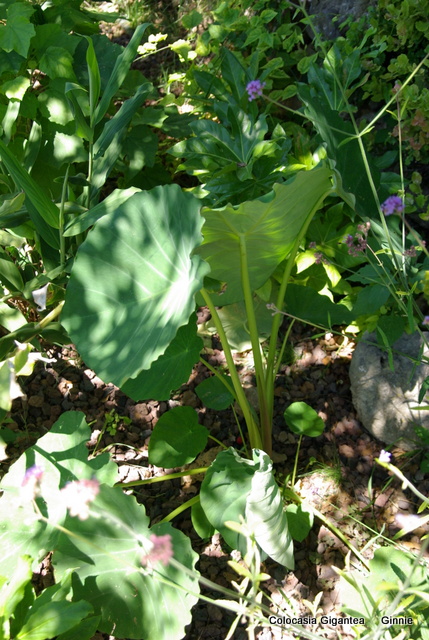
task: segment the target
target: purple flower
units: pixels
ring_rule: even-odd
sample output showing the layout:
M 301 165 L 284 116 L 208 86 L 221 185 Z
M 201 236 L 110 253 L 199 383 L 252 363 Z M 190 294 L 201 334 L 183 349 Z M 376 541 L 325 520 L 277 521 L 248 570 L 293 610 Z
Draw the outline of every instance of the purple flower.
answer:
M 357 230 L 358 232 L 354 235 L 348 234 L 344 241 L 349 248 L 347 253 L 353 257 L 357 257 L 360 253 L 365 251 L 367 247 L 367 238 L 370 227 L 370 222 L 366 222 L 358 225 Z
M 416 246 L 411 246 L 410 249 L 405 250 L 403 254 L 405 257 L 409 257 L 413 258 L 417 256 Z
M 21 488 L 20 492 L 21 496 L 24 500 L 34 500 L 39 493 L 40 487 L 40 483 L 44 474 L 44 470 L 42 466 L 37 465 L 33 465 L 27 469 L 21 484 Z
M 390 196 L 382 203 L 381 208 L 383 215 L 387 216 L 398 213 L 399 214 L 404 211 L 404 204 L 402 200 L 399 196 Z
M 150 537 L 150 542 L 152 543 L 152 547 L 149 553 L 141 558 L 141 563 L 144 567 L 148 565 L 152 566 L 158 562 L 162 562 L 166 567 L 173 556 L 172 540 L 171 535 L 167 534 L 162 536 L 158 536 L 153 533 Z
M 250 82 L 246 85 L 246 90 L 249 96 L 249 101 L 255 100 L 258 96 L 262 96 L 263 91 L 263 87 L 264 89 L 266 83 L 259 80 L 254 80 Z
M 329 265 L 330 263 L 328 259 L 324 256 L 322 252 L 315 252 L 314 255 L 316 264 L 322 264 Z
M 429 316 L 427 316 L 429 315 L 425 316 L 422 322 L 423 325 L 428 326 L 429 324 Z

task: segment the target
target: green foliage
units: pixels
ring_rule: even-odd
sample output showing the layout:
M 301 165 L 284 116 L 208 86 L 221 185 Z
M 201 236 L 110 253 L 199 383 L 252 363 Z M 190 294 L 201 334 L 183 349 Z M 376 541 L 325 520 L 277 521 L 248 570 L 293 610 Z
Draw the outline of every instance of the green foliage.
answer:
M 116 479 L 116 466 L 105 453 L 88 462 L 86 443 L 91 433 L 81 413 L 69 412 L 62 415 L 52 429 L 14 463 L 2 481 L 2 518 L 0 525 L 3 552 L 2 575 L 6 581 L 0 593 L 8 600 L 1 599 L 3 622 L 7 622 L 19 606 L 20 616 L 10 623 L 19 633 L 13 637 L 46 639 L 69 631 L 89 639 L 96 629 L 138 639 L 182 638 L 185 624 L 190 622 L 190 609 L 196 601 L 197 581 L 171 566 L 157 566 L 156 575 L 142 569 L 141 559 L 149 552 L 149 534 L 171 536 L 174 554 L 189 570 L 194 568 L 196 558 L 186 537 L 168 524 L 157 525 L 149 530 L 149 520 L 142 506 L 113 485 Z M 68 514 L 64 497 L 60 490 L 70 481 L 95 480 L 100 483 L 99 493 L 92 502 L 89 517 L 79 519 Z M 46 590 L 36 599 L 28 593 L 27 585 L 31 576 L 31 569 L 50 551 L 54 551 L 53 560 L 57 585 Z M 37 491 L 23 482 L 26 471 L 36 465 L 42 472 Z M 19 566 L 22 570 L 17 572 L 17 559 L 24 556 Z M 88 625 L 77 624 L 84 619 Z M 124 606 L 129 615 L 123 616 Z
M 134 378 L 144 369 L 148 369 L 167 349 L 181 326 L 185 325 L 194 309 L 194 294 L 202 286 L 207 267 L 200 258 L 190 254 L 201 241 L 201 220 L 198 215 L 198 201 L 175 185 L 134 194 L 123 204 L 100 220 L 81 246 L 69 283 L 63 319 L 66 328 L 86 362 L 103 378 L 122 386 L 129 378 Z M 105 256 L 105 246 L 109 246 L 109 261 Z M 95 295 L 88 296 L 88 282 Z M 168 379 L 165 394 L 172 390 Z M 170 364 L 175 365 L 174 359 L 168 358 Z
M 428 595 L 427 591 L 428 577 L 427 567 L 421 564 L 409 554 L 402 550 L 385 547 L 376 550 L 373 559 L 369 561 L 370 571 L 369 575 L 364 576 L 356 571 L 348 573 L 340 572 L 341 576 L 340 587 L 343 598 L 343 611 L 348 615 L 365 618 L 369 627 L 376 627 L 380 620 L 381 616 L 404 617 L 412 617 L 413 623 L 409 626 L 405 637 L 416 639 L 429 637 L 429 630 L 427 625 L 428 607 Z M 396 634 L 405 628 L 401 625 L 394 624 L 389 628 Z
M 286 423 L 293 433 L 312 437 L 316 437 L 322 434 L 325 425 L 322 419 L 318 416 L 317 412 L 304 402 L 293 402 L 284 412 L 284 416 Z
M 246 542 L 236 530 L 231 530 L 224 522 L 240 522 L 240 516 L 244 519 L 262 550 L 278 562 L 292 570 L 294 566 L 293 547 L 279 489 L 274 477 L 272 463 L 267 455 L 261 451 L 254 451 L 252 460 L 244 460 L 232 448 L 219 454 L 207 472 L 201 488 L 201 504 L 208 520 L 221 533 L 228 544 L 234 549 L 238 549 L 244 554 L 246 550 Z
M 149 444 L 149 460 L 151 464 L 172 468 L 186 465 L 193 461 L 200 452 L 204 450 L 207 443 L 208 435 L 207 429 L 198 423 L 198 415 L 192 407 L 175 407 L 160 417 L 155 426 Z

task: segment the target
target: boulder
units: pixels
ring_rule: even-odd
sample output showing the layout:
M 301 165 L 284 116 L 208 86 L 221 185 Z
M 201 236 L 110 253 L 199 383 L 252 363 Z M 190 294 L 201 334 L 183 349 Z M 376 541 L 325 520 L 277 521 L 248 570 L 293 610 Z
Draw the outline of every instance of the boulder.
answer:
M 376 0 L 310 0 L 308 8 L 309 13 L 314 15 L 315 23 L 318 29 L 326 39 L 334 39 L 340 35 L 339 25 L 346 20 L 347 17 L 352 16 L 354 20 L 358 20 L 368 9 L 368 7 L 375 4 Z M 335 17 L 337 22 L 332 22 Z
M 424 339 L 417 333 L 410 335 L 405 334 L 392 345 L 391 362 L 389 362 L 389 353 L 377 344 L 377 334 L 365 334 L 362 340 L 357 346 L 353 355 L 350 368 L 350 377 L 353 402 L 359 418 L 366 429 L 375 437 L 387 444 L 397 444 L 407 451 L 416 448 L 415 426 L 418 425 L 429 430 L 429 411 L 416 411 L 412 408 L 418 405 L 418 397 L 423 382 L 429 375 L 429 360 L 422 362 L 422 355 L 429 359 L 429 332 L 425 332 Z M 426 398 L 423 404 L 429 404 Z

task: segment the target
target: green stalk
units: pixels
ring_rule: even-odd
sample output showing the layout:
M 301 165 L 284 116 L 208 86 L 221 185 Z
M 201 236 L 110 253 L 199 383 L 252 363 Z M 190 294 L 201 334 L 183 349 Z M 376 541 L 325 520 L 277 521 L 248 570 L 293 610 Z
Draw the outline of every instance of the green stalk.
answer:
M 240 235 L 239 239 L 241 271 L 241 281 L 244 295 L 244 299 L 249 330 L 253 354 L 258 396 L 263 445 L 264 451 L 270 456 L 272 452 L 272 422 L 268 404 L 264 382 L 265 376 L 265 368 L 262 359 L 259 337 L 253 302 L 253 297 L 250 282 L 247 257 L 247 249 L 244 235 Z
M 234 389 L 225 379 L 219 371 L 203 358 L 201 356 L 200 358 L 200 362 L 206 366 L 222 383 L 228 391 L 228 392 L 232 394 L 235 400 L 237 400 Z
M 276 362 L 276 354 L 278 334 L 282 320 L 280 312 L 274 315 L 271 331 L 266 369 L 265 388 L 265 393 L 270 402 L 270 412 L 272 417 L 273 413 L 274 393 L 274 383 L 281 361 Z M 287 287 L 293 267 L 295 263 L 295 259 L 303 238 L 314 215 L 323 201 L 330 192 L 323 194 L 310 213 L 301 229 L 300 233 L 296 239 L 286 264 L 277 298 L 276 307 L 281 311 L 284 303 Z
M 298 464 L 299 453 L 303 436 L 302 433 L 299 437 L 298 445 L 297 445 L 295 457 L 293 470 L 292 474 L 291 483 L 292 488 L 294 487 L 295 483 Z
M 65 301 L 61 301 L 55 308 L 36 325 L 35 329 L 40 330 L 44 328 L 52 322 L 55 318 L 59 316 L 62 309 L 64 305 Z M 27 343 L 28 340 L 23 341 Z
M 260 431 L 254 417 L 249 403 L 242 387 L 240 379 L 233 359 L 231 350 L 224 330 L 215 306 L 212 301 L 207 291 L 203 288 L 201 292 L 205 302 L 210 311 L 215 327 L 220 339 L 225 355 L 236 397 L 243 413 L 248 430 L 251 448 L 262 448 L 262 443 Z
M 116 487 L 121 487 L 126 488 L 145 485 L 160 482 L 166 481 L 179 478 L 190 475 L 196 475 L 207 472 L 208 467 L 204 467 L 202 468 L 197 468 L 186 470 L 187 471 L 176 472 L 162 476 L 157 476 L 141 480 L 128 482 L 119 482 L 114 485 Z
M 170 513 L 157 524 L 169 522 L 175 518 L 178 515 L 183 512 L 187 509 L 200 502 L 200 497 L 198 494 L 189 500 L 182 504 Z
M 67 194 L 68 180 L 70 165 L 67 165 L 62 188 L 61 200 L 59 212 L 59 230 L 60 252 L 60 263 L 63 267 L 65 263 L 65 249 L 64 226 L 64 214 L 65 202 L 67 198 Z

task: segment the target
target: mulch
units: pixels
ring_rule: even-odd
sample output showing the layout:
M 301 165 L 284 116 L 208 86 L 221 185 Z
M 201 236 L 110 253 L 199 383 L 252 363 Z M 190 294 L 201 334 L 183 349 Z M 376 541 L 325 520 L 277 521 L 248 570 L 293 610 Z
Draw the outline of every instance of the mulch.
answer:
M 298 400 L 308 402 L 325 421 L 325 431 L 319 438 L 303 438 L 299 459 L 299 473 L 296 488 L 360 550 L 368 544 L 364 554 L 369 559 L 380 542 L 371 543 L 379 531 L 389 538 L 401 528 L 396 521 L 397 514 L 416 514 L 418 506 L 411 492 L 402 490 L 400 483 L 374 462 L 384 446 L 364 430 L 356 416 L 352 403 L 348 371 L 354 344 L 345 342 L 342 336 L 318 335 L 304 325 L 295 325 L 291 338 L 289 361 L 282 366 L 275 388 L 275 414 L 273 428 L 273 459 L 279 480 L 285 479 L 292 472 L 298 438 L 287 429 L 282 415 L 288 404 Z M 48 430 L 63 412 L 73 410 L 83 411 L 92 429 L 92 436 L 88 446 L 91 451 L 107 448 L 118 465 L 118 481 L 129 482 L 172 472 L 149 465 L 147 447 L 153 427 L 164 412 L 179 404 L 193 407 L 212 435 L 228 446 L 239 448 L 239 433 L 231 410 L 214 412 L 203 407 L 195 392 L 195 386 L 211 373 L 201 364 L 196 366 L 188 382 L 177 391 L 169 402 L 134 402 L 112 384 L 106 384 L 82 363 L 72 347 L 58 352 L 56 363 L 38 365 L 31 376 L 20 380 L 27 397 L 14 400 L 9 427 L 19 436 L 7 449 L 8 457 L 1 465 L 3 474 L 11 462 Z M 335 616 L 340 615 L 341 598 L 338 576 L 333 567 L 344 568 L 348 548 L 322 523 L 316 522 L 304 542 L 295 543 L 296 570 L 290 572 L 268 559 L 263 568 L 271 577 L 263 586 L 278 611 L 288 607 L 308 616 L 308 605 L 321 593 L 318 612 Z M 193 530 L 189 510 L 173 520 L 173 525 L 187 534 L 200 558 L 197 567 L 204 577 L 230 589 L 237 576 L 229 566 L 230 552 L 218 534 L 208 541 L 201 540 Z M 153 524 L 198 492 L 199 480 L 189 477 L 138 487 L 135 496 L 144 504 Z M 183 640 L 220 640 L 225 638 L 234 617 L 224 610 L 201 601 L 193 608 L 193 618 Z M 393 449 L 394 461 L 426 496 L 429 490 L 429 479 L 419 471 L 419 456 Z M 242 374 L 250 400 L 254 395 L 252 370 L 244 353 L 236 356 L 242 367 Z M 261 629 L 255 635 L 260 640 L 268 640 L 291 637 L 280 625 Z M 223 353 L 215 339 L 206 357 L 214 366 L 224 364 Z M 412 551 L 419 551 L 422 530 L 403 538 L 401 545 Z M 116 433 L 109 434 L 105 429 L 105 415 L 113 412 L 119 416 Z M 335 629 L 326 626 L 310 628 L 325 638 L 337 637 Z M 234 639 L 248 638 L 243 623 L 234 632 Z M 209 439 L 205 457 L 216 452 L 217 444 Z M 340 630 L 343 638 L 353 637 L 351 630 L 345 627 Z M 221 597 L 203 587 L 201 592 L 215 598 Z M 50 571 L 46 566 L 41 568 L 41 577 Z M 108 639 L 106 635 L 98 634 L 94 640 Z

